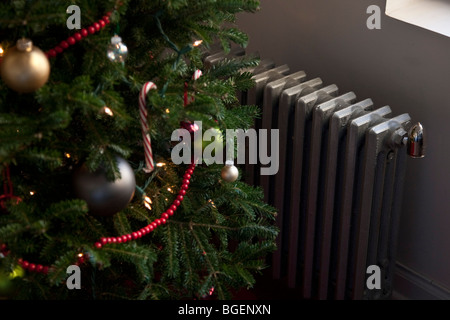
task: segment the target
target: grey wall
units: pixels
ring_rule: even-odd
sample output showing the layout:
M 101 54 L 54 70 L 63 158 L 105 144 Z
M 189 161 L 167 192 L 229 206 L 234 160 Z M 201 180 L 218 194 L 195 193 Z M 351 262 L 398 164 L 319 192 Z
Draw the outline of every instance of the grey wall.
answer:
M 390 105 L 396 115 L 408 112 L 414 121 L 420 121 L 427 131 L 427 154 L 425 159 L 408 159 L 408 166 L 399 241 L 398 261 L 428 280 L 450 288 L 450 87 L 450 38 L 404 23 L 384 15 L 385 0 L 261 0 L 261 11 L 255 14 L 243 14 L 238 17 L 238 26 L 249 34 L 250 40 L 247 52 L 258 52 L 262 58 L 272 58 L 278 65 L 287 63 L 293 71 L 305 70 L 309 78 L 321 77 L 325 84 L 336 84 L 342 93 L 353 91 L 360 100 L 371 97 L 377 106 Z M 382 10 L 381 30 L 370 30 L 365 26 L 369 16 L 366 12 L 367 7 L 372 4 L 379 5 Z

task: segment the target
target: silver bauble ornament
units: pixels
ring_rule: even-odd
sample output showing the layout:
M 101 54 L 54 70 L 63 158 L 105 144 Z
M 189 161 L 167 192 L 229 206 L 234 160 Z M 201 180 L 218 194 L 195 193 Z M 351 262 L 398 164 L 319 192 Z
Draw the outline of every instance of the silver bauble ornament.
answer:
M 75 194 L 81 199 L 85 200 L 89 209 L 89 213 L 95 216 L 111 216 L 117 213 L 126 207 L 132 199 L 134 195 L 136 185 L 134 173 L 128 162 L 120 157 L 116 157 L 117 165 L 120 172 L 121 178 L 111 182 L 107 179 L 105 170 L 101 167 L 96 172 L 90 172 L 85 165 L 75 172 L 73 181 Z
M 123 43 L 121 37 L 120 37 L 116 35 L 111 38 L 111 42 L 107 49 L 107 56 L 110 61 L 115 62 L 123 62 L 127 59 L 128 51 L 127 46 Z
M 1 76 L 6 85 L 17 92 L 22 93 L 28 93 L 33 92 L 40 88 L 48 81 L 50 74 L 50 64 L 47 57 L 45 55 L 38 47 L 34 46 L 31 40 L 23 38 L 17 41 L 16 46 L 7 50 L 3 57 L 1 65 Z
M 231 163 L 227 161 L 225 165 L 222 169 L 221 171 L 221 175 L 222 179 L 228 182 L 232 182 L 236 181 L 239 175 L 239 171 L 238 171 L 237 167 L 234 166 L 232 162 Z

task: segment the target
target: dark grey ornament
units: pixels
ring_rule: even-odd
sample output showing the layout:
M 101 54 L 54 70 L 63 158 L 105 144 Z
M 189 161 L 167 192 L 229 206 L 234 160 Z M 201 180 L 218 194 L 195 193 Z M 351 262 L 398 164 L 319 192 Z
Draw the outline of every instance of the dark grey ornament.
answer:
M 128 162 L 120 157 L 116 157 L 117 164 L 122 178 L 112 181 L 107 180 L 105 169 L 101 167 L 95 172 L 90 172 L 85 165 L 84 165 L 74 173 L 74 190 L 77 197 L 86 201 L 91 215 L 98 216 L 112 216 L 125 208 L 132 199 L 134 195 L 136 185 L 134 173 Z

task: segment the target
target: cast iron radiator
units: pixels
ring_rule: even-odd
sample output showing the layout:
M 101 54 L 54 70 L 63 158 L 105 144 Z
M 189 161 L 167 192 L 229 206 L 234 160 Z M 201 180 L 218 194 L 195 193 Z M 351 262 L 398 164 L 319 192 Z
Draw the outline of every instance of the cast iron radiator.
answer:
M 353 92 L 340 92 L 336 84 L 324 84 L 320 78 L 309 79 L 304 71 L 293 71 L 286 65 L 276 66 L 271 60 L 261 60 L 258 67 L 246 70 L 252 72 L 255 86 L 247 92 L 239 92 L 241 104 L 260 106 L 263 116 L 255 122 L 255 129 L 267 129 L 269 133 L 274 129 L 279 130 L 279 169 L 276 175 L 260 175 L 260 165 L 246 163 L 243 168 L 245 182 L 263 187 L 266 201 L 278 209 L 276 222 L 280 232 L 277 238 L 277 249 L 270 261 L 275 279 L 285 279 L 289 287 L 299 289 L 305 299 L 388 299 L 392 292 L 402 193 L 407 154 L 419 158 L 423 156 L 423 129 L 420 123 L 413 126 L 409 114 L 394 115 L 389 106 L 375 106 L 371 99 L 358 99 Z M 371 273 L 367 272 L 369 266 L 377 266 L 381 272 L 381 289 L 368 289 L 366 282 Z M 227 57 L 221 52 L 205 56 L 205 64 L 210 66 Z M 246 55 L 243 49 L 235 48 L 227 55 L 236 58 Z

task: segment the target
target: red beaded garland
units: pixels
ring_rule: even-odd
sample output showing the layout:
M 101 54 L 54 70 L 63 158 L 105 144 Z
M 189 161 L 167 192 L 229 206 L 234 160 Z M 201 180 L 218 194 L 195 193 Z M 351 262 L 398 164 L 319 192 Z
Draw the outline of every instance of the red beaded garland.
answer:
M 192 164 L 186 171 L 183 177 L 183 183 L 179 192 L 179 193 L 173 203 L 166 212 L 162 213 L 161 218 L 155 220 L 146 226 L 139 230 L 130 234 L 128 234 L 116 237 L 101 237 L 99 241 L 94 244 L 94 248 L 101 249 L 105 245 L 113 243 L 125 243 L 125 242 L 138 239 L 152 231 L 162 224 L 166 224 L 169 217 L 173 215 L 183 200 L 189 185 L 191 177 L 195 168 L 195 164 Z M 50 267 L 39 264 L 30 263 L 21 258 L 17 261 L 24 269 L 33 272 L 48 274 Z M 48 56 L 56 56 L 56 49 L 51 49 L 45 54 Z M 5 254 L 7 249 L 5 244 L 0 244 L 0 252 Z M 62 41 L 60 45 L 56 47 L 62 51 L 66 46 L 66 41 Z M 84 262 L 85 260 L 84 256 L 82 256 L 77 259 L 76 265 Z M 73 41 L 67 39 L 67 46 Z M 83 32 L 84 28 L 79 34 L 83 37 Z M 80 36 L 76 36 L 78 39 Z
M 64 48 L 62 49 L 67 49 L 69 47 L 69 43 L 67 41 L 63 41 L 60 43 L 60 47 Z
M 79 32 L 76 33 L 72 36 L 74 37 L 76 41 L 78 41 L 82 40 L 83 37 L 82 36 Z
M 107 14 L 87 28 L 85 28 L 64 40 L 58 45 L 51 49 L 44 54 L 49 58 L 53 58 L 57 56 L 57 54 L 61 53 L 70 46 L 74 45 L 77 41 L 81 41 L 85 36 L 86 38 L 89 34 L 93 34 L 98 32 L 108 24 L 111 23 L 108 14 Z

